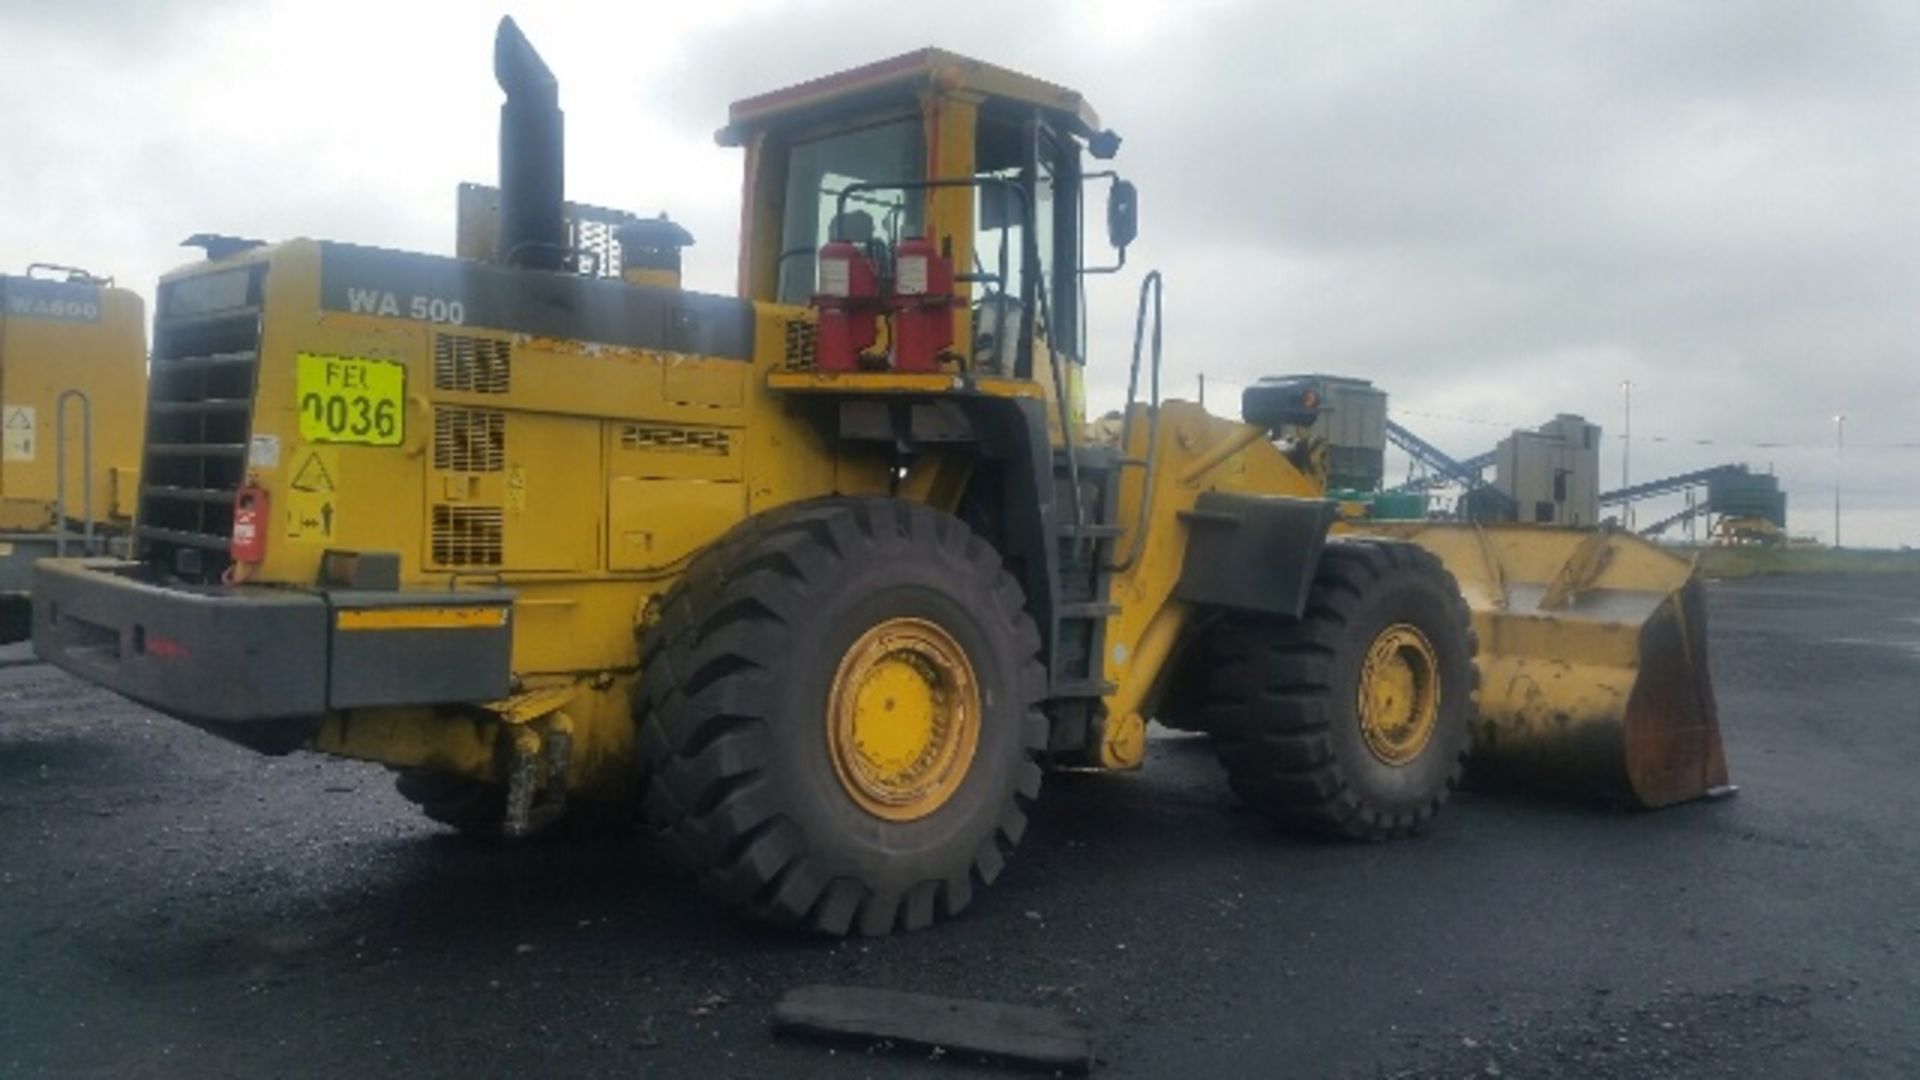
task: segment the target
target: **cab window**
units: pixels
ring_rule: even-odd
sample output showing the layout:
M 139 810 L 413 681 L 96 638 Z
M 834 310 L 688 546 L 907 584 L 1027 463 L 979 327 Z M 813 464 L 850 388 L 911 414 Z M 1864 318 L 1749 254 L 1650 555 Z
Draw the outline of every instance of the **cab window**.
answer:
M 1054 350 L 1069 356 L 1078 355 L 1077 160 L 1072 143 L 1031 120 L 1017 117 L 982 118 L 976 152 L 975 228 L 972 271 L 982 283 L 975 295 L 975 360 L 988 369 L 1011 372 L 1024 365 L 1019 362 L 1021 326 L 1041 326 Z M 1026 265 L 1029 221 L 1033 230 L 1038 266 Z
M 881 124 L 797 143 L 789 150 L 778 281 L 778 298 L 781 303 L 805 304 L 816 290 L 817 251 L 830 237 L 843 190 L 857 183 L 890 184 L 922 180 L 926 158 L 921 122 L 917 118 Z M 924 230 L 921 192 L 881 189 L 855 192 L 846 199 L 841 236 L 856 241 L 870 239 L 891 245 L 904 236 L 918 235 Z

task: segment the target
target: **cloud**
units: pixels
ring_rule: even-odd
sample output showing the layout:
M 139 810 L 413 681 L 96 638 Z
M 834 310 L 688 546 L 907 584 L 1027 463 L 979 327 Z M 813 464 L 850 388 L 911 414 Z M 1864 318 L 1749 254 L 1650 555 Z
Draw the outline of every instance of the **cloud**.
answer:
M 950 7 L 818 0 L 695 5 L 540 4 L 520 20 L 560 76 L 570 138 L 569 193 L 583 200 L 673 214 L 696 232 L 687 279 L 703 290 L 732 288 L 739 154 L 711 143 L 731 100 L 933 43 L 1081 89 L 1127 140 L 1117 164 L 1142 187 L 1142 233 L 1130 266 L 1168 273 L 1168 385 L 1187 388 L 1204 371 L 1222 394 L 1265 373 L 1321 370 L 1373 378 L 1414 429 L 1461 455 L 1491 446 L 1507 425 L 1581 411 L 1608 427 L 1607 476 L 1618 474 L 1622 379 L 1634 380 L 1634 475 L 1643 478 L 1734 460 L 1778 469 L 1792 497 L 1795 529 L 1831 529 L 1833 413 L 1848 414 L 1847 497 L 1862 508 L 1860 538 L 1892 543 L 1920 536 L 1911 440 L 1920 366 L 1920 8 L 1902 2 L 1631 2 L 1605 5 L 1312 3 L 1045 4 L 982 0 L 956 20 Z M 488 49 L 500 5 L 242 4 L 0 4 L 1 95 L 45 107 L 0 111 L 0 186 L 14 211 L 0 221 L 0 259 L 81 262 L 143 284 L 179 258 L 170 245 L 202 228 L 278 237 L 306 234 L 444 252 L 451 247 L 453 185 L 491 177 L 496 103 Z M 1091 281 L 1094 401 L 1109 404 L 1123 392 L 1137 274 Z

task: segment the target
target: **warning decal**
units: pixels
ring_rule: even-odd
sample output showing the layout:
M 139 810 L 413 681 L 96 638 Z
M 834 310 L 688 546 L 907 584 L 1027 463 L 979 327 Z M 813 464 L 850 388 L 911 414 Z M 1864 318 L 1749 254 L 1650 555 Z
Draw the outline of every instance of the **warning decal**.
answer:
M 514 465 L 509 471 L 506 478 L 505 497 L 507 508 L 516 513 L 524 513 L 526 506 L 526 478 L 524 466 Z
M 309 445 L 296 452 L 287 498 L 287 540 L 299 543 L 323 544 L 333 541 L 336 532 L 338 516 L 337 500 L 338 450 Z
M 24 462 L 34 462 L 37 452 L 37 416 L 34 406 L 16 405 L 0 405 L 0 460 Z

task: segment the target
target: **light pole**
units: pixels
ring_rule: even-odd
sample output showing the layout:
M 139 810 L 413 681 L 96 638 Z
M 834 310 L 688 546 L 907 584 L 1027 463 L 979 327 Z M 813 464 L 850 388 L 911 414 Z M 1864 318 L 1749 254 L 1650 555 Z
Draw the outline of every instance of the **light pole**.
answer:
M 1631 410 L 1631 393 L 1633 385 L 1632 380 L 1628 379 L 1621 382 L 1624 401 L 1624 420 L 1621 485 L 1623 490 L 1630 487 Z M 1622 510 L 1623 524 L 1630 530 L 1634 527 L 1633 499 L 1629 496 L 1626 500 Z
M 1844 464 L 1844 426 L 1846 418 L 1845 414 L 1836 414 L 1834 418 L 1836 437 L 1836 469 L 1834 483 L 1834 537 L 1833 546 L 1837 549 L 1842 546 L 1841 523 L 1841 495 Z

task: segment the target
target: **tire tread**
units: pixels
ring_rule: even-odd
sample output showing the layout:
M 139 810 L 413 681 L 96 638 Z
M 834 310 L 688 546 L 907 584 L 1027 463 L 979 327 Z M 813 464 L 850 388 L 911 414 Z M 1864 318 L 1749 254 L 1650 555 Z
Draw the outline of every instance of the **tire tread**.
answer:
M 642 635 L 640 684 L 635 706 L 636 740 L 646 819 L 708 890 L 762 922 L 805 926 L 828 935 L 914 930 L 959 913 L 996 878 L 1025 829 L 1028 807 L 1038 795 L 1047 726 L 1039 707 L 1046 680 L 1038 659 L 1040 635 L 1025 607 L 1024 595 L 992 547 L 956 519 L 918 504 L 880 497 L 828 497 L 777 509 L 745 523 L 698 555 L 661 604 L 659 619 Z M 910 549 L 984 580 L 979 611 L 992 632 L 1019 643 L 1024 715 L 1015 796 L 961 873 L 923 878 L 899 889 L 879 888 L 842 873 L 829 876 L 796 823 L 777 812 L 763 782 L 778 688 L 766 684 L 785 647 L 794 613 L 849 559 Z
M 1391 810 L 1369 803 L 1350 783 L 1331 734 L 1335 716 L 1332 678 L 1342 634 L 1366 599 L 1389 579 L 1421 578 L 1443 591 L 1468 657 L 1468 709 L 1477 693 L 1476 643 L 1466 605 L 1451 574 L 1435 555 L 1411 543 L 1376 539 L 1338 539 L 1327 544 L 1300 621 L 1237 618 L 1224 621 L 1209 637 L 1208 723 L 1232 788 L 1243 801 L 1291 829 L 1358 840 L 1386 840 L 1421 831 L 1460 783 L 1466 759 L 1465 746 L 1448 767 L 1444 783 L 1413 812 Z

